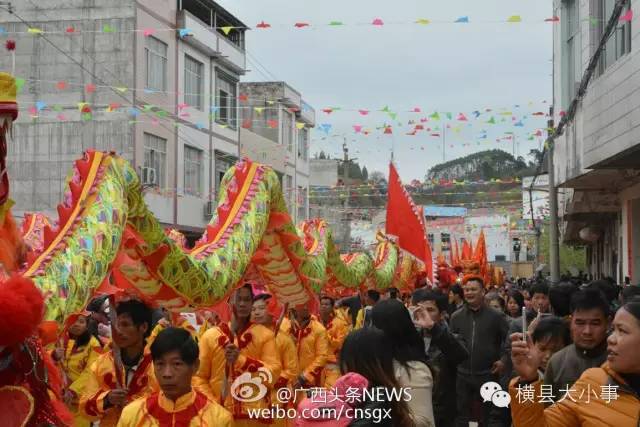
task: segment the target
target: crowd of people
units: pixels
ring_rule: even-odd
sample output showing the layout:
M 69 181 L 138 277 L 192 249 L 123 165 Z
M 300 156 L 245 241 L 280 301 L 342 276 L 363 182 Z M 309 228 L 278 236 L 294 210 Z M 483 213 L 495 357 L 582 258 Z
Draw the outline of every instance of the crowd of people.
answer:
M 384 291 L 368 290 L 337 301 L 321 294 L 318 312 L 313 314 L 307 304 L 281 309 L 270 295 L 247 284 L 237 289 L 230 299 L 232 316 L 228 323 L 209 311 L 197 327 L 185 318 L 152 308 L 137 299 L 125 299 L 112 306 L 107 298 L 98 298 L 69 323 L 65 336 L 51 352 L 65 379 L 64 402 L 75 415 L 74 426 L 255 426 L 264 425 L 309 427 L 334 426 L 455 427 L 482 426 L 637 426 L 640 420 L 640 308 L 640 286 L 619 287 L 608 281 L 566 282 L 550 285 L 543 280 L 511 282 L 500 288 L 487 288 L 479 276 L 468 276 L 445 291 L 427 285 L 405 294 L 394 288 Z M 483 388 L 510 394 L 506 405 L 486 397 Z M 403 393 L 370 393 L 381 390 L 399 390 Z

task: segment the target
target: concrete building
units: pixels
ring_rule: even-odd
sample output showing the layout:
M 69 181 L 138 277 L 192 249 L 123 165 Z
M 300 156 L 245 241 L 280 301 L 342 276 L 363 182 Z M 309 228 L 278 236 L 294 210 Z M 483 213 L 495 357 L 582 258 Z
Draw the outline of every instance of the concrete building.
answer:
M 241 82 L 240 87 L 242 120 L 240 132 L 241 153 L 259 162 L 271 165 L 279 175 L 283 190 L 293 221 L 298 222 L 309 218 L 309 191 L 310 181 L 309 158 L 310 132 L 315 125 L 315 110 L 304 101 L 299 92 L 283 82 Z
M 456 238 L 460 251 L 462 239 L 471 239 L 472 244 L 476 243 L 481 231 L 484 231 L 488 260 L 492 262 L 497 261 L 512 261 L 510 242 L 510 217 L 487 209 L 468 210 L 468 208 L 436 206 L 423 206 L 429 243 L 435 256 L 441 253 L 448 259 Z
M 621 283 L 627 275 L 636 284 L 640 279 L 640 73 L 640 48 L 636 42 L 640 33 L 640 26 L 633 22 L 619 21 L 587 90 L 578 106 L 575 118 L 569 122 L 564 134 L 555 141 L 554 158 L 555 183 L 559 188 L 559 214 L 561 218 L 561 233 L 564 241 L 587 245 L 589 271 L 597 278 L 610 276 Z M 614 0 L 554 0 L 555 15 L 560 17 L 560 23 L 554 26 L 554 108 L 556 112 L 566 111 L 575 95 L 582 76 L 598 44 L 604 29 L 612 13 Z M 640 0 L 632 0 L 623 14 L 630 8 L 637 11 L 640 6 Z
M 313 187 L 332 187 L 336 186 L 340 178 L 338 174 L 339 160 L 335 159 L 317 159 L 315 158 L 310 160 L 310 177 Z
M 64 181 L 73 161 L 89 148 L 116 151 L 132 162 L 147 187 L 146 200 L 162 224 L 180 229 L 192 238 L 200 233 L 210 219 L 221 177 L 239 157 L 238 83 L 246 68 L 244 38 L 245 24 L 211 0 L 112 0 L 108 2 L 81 2 L 69 0 L 13 1 L 14 16 L 0 10 L 0 25 L 17 41 L 15 74 L 25 81 L 18 100 L 22 108 L 29 108 L 32 112 L 21 111 L 9 152 L 9 164 L 17 213 L 38 210 L 56 217 L 56 205 L 61 201 Z M 3 55 L 0 59 L 0 70 L 11 70 L 11 56 Z M 41 29 L 41 34 L 28 33 L 28 28 Z

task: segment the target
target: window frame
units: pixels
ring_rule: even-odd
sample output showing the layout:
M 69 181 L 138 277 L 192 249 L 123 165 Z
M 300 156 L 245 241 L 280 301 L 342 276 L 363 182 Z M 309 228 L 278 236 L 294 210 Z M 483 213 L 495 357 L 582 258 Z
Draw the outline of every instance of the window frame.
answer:
M 203 193 L 203 185 L 204 181 L 203 177 L 204 173 L 204 151 L 196 147 L 184 145 L 183 161 L 184 175 L 184 194 L 199 197 L 201 197 Z M 193 176 L 193 171 L 195 170 L 196 189 L 194 189 L 191 182 L 187 183 L 188 179 L 188 176 Z M 189 158 L 188 153 L 193 153 L 198 157 L 195 159 Z M 194 165 L 196 169 L 192 169 Z
M 143 168 L 151 168 L 155 170 L 156 178 L 156 183 L 152 186 L 159 188 L 166 188 L 167 170 L 167 139 L 161 137 L 144 131 Z M 162 149 L 159 145 L 163 145 Z
M 166 92 L 167 88 L 168 51 L 168 44 L 152 36 L 145 37 L 145 55 L 146 67 L 145 88 L 153 91 Z M 161 87 L 154 87 L 151 83 L 152 58 L 158 58 L 163 69 L 161 70 L 162 78 Z M 160 47 L 164 48 L 164 53 L 156 51 L 153 47 Z M 152 45 L 158 43 L 154 46 Z
M 235 131 L 238 127 L 238 80 L 227 73 L 217 70 L 216 73 L 215 98 L 215 105 L 217 108 L 215 118 L 216 123 L 226 125 Z M 220 92 L 224 90 L 219 85 L 220 80 L 232 87 L 235 93 L 229 95 L 225 90 L 224 92 L 228 96 L 221 96 Z M 222 100 L 224 98 L 225 106 L 223 111 Z M 228 101 L 230 101 L 230 105 L 228 105 Z
M 183 84 L 184 94 L 184 103 L 201 111 L 204 111 L 204 63 L 200 61 L 188 54 L 184 54 L 184 80 Z M 188 77 L 196 78 L 195 85 L 197 86 L 195 93 L 189 91 L 193 89 L 187 87 L 190 81 Z M 188 64 L 194 65 L 199 72 L 188 69 Z

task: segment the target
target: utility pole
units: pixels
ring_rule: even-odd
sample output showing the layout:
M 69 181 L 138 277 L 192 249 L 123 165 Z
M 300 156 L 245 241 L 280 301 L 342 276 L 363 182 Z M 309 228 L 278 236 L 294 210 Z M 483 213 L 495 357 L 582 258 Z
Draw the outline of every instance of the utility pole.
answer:
M 350 192 L 348 183 L 349 177 L 349 169 L 350 163 L 353 159 L 349 159 L 349 151 L 347 145 L 346 136 L 343 142 L 343 174 L 344 186 L 347 194 L 344 203 L 344 220 L 345 222 L 343 230 L 343 245 L 347 247 L 350 243 L 350 221 L 349 206 Z M 345 248 L 345 250 L 349 251 L 349 248 Z
M 550 227 L 549 238 L 550 238 L 549 263 L 552 283 L 557 283 L 560 278 L 560 265 L 559 252 L 558 229 L 558 211 L 557 190 L 555 185 L 554 168 L 554 144 L 551 138 L 548 138 L 548 166 L 549 188 Z M 552 106 L 550 112 L 551 119 L 548 123 L 548 129 L 554 129 L 554 124 L 553 117 L 554 111 Z

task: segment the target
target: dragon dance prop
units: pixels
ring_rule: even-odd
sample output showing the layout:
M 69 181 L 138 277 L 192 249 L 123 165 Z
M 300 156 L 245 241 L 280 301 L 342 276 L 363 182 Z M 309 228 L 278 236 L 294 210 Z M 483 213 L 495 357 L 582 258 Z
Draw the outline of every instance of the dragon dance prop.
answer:
M 437 274 L 440 288 L 448 288 L 460 280 L 465 281 L 472 277 L 481 278 L 486 287 L 496 286 L 499 287 L 504 285 L 504 273 L 503 269 L 488 262 L 484 232 L 481 231 L 475 246 L 466 239 L 463 242 L 461 253 L 459 253 L 457 240 L 455 240 L 450 252 L 450 258 L 448 262 L 441 254 L 437 259 Z
M 399 250 L 392 242 L 382 239 L 373 257 L 367 253 L 341 255 L 331 236 L 331 231 L 324 220 L 306 221 L 298 230 L 291 221 L 276 173 L 270 167 L 245 160 L 240 161 L 228 171 L 222 181 L 218 207 L 202 238 L 189 250 L 177 239 L 164 229 L 146 205 L 139 178 L 132 165 L 114 153 L 87 151 L 74 165 L 68 178 L 63 200 L 57 208 L 59 219 L 53 222 L 45 218 L 32 217 L 26 221 L 24 233 L 27 245 L 22 244 L 21 255 L 24 262 L 18 269 L 15 261 L 6 271 L 18 271 L 20 276 L 32 280 L 46 298 L 45 319 L 61 323 L 69 316 L 82 310 L 93 295 L 107 285 L 127 290 L 176 312 L 212 306 L 226 299 L 245 277 L 255 277 L 265 284 L 280 303 L 294 305 L 306 303 L 319 291 L 331 290 L 332 285 L 353 290 L 365 284 L 382 289 L 392 285 L 401 274 L 407 282 L 414 268 L 407 259 L 399 265 Z M 5 143 L 1 158 L 3 198 L 2 211 L 10 220 L 9 206 Z M 13 78 L 5 74 L 1 76 L 5 85 L 16 87 Z

